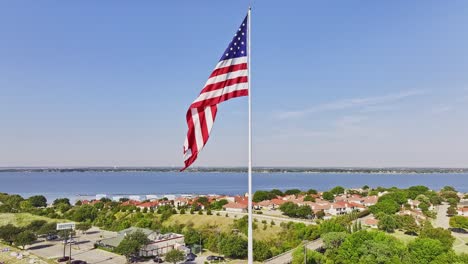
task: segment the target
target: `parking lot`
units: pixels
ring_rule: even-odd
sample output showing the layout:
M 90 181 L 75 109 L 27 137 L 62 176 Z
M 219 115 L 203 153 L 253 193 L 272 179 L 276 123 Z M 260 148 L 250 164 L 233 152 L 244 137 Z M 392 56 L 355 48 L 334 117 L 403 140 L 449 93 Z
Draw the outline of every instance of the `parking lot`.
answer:
M 106 251 L 94 248 L 94 245 L 98 240 L 115 236 L 114 232 L 103 231 L 97 228 L 93 228 L 84 234 L 78 233 L 74 238 L 75 242 L 72 246 L 72 258 L 86 261 L 88 263 L 93 264 L 97 263 L 102 264 L 125 264 L 126 262 L 125 257 Z M 56 259 L 63 256 L 64 246 L 62 240 L 50 241 L 43 240 L 29 247 L 28 251 L 35 255 L 49 259 Z M 67 244 L 65 255 L 69 255 L 70 248 Z
M 125 257 L 114 253 L 99 249 L 94 249 L 94 244 L 99 240 L 112 237 L 116 235 L 116 232 L 105 231 L 95 227 L 94 227 L 84 234 L 78 233 L 74 238 L 75 243 L 72 246 L 72 258 L 75 260 L 83 260 L 90 264 L 125 264 L 126 261 Z M 63 256 L 64 247 L 63 240 L 47 241 L 43 239 L 38 242 L 30 246 L 27 251 L 42 258 L 54 260 Z M 207 256 L 212 253 L 207 252 L 201 255 L 200 255 L 192 262 L 184 262 L 188 264 L 204 264 Z M 70 246 L 67 244 L 65 255 L 69 255 Z M 138 262 L 139 263 L 155 263 L 151 260 Z

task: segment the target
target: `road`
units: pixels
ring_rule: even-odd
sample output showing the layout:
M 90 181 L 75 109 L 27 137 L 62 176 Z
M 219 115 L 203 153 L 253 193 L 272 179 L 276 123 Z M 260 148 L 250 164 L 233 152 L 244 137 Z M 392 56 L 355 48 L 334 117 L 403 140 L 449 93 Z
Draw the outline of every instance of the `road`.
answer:
M 279 255 L 265 261 L 264 263 L 269 264 L 287 264 L 292 262 L 292 254 L 295 249 L 296 251 L 296 248 Z M 306 248 L 310 250 L 316 250 L 323 246 L 323 242 L 322 239 L 316 239 L 316 240 L 309 242 L 306 244 Z
M 437 206 L 437 216 L 434 222 L 434 225 L 437 227 L 441 227 L 445 229 L 449 228 L 449 222 L 450 218 L 448 217 L 446 213 L 449 206 L 449 204 L 445 203 L 442 204 Z
M 309 225 L 314 225 L 316 224 L 313 220 L 301 219 L 282 217 L 274 216 L 262 214 L 253 214 L 253 218 L 255 219 L 264 220 L 272 220 L 276 222 L 290 222 L 303 223 Z M 219 213 L 222 215 L 227 213 L 231 218 L 240 218 L 244 216 L 248 216 L 248 213 L 227 212 L 225 211 L 216 211 L 213 213 Z

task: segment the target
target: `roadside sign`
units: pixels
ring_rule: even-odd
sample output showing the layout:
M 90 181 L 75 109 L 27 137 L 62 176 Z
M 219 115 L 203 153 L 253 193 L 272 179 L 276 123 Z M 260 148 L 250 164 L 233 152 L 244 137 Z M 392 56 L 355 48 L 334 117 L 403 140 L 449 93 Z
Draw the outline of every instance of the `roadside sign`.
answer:
M 74 230 L 75 228 L 75 224 L 74 222 L 70 222 L 68 223 L 57 223 L 57 228 L 55 229 L 60 230 Z

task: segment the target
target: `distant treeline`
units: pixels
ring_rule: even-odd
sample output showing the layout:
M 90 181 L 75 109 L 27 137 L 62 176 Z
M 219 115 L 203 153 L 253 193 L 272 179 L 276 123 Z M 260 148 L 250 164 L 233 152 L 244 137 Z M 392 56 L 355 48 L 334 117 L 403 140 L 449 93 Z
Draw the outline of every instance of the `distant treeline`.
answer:
M 254 173 L 387 173 L 385 174 L 393 173 L 397 174 L 412 173 L 468 173 L 468 168 L 316 168 L 294 167 L 256 167 L 252 169 Z M 98 167 L 54 168 L 0 168 L 0 172 L 178 172 L 180 168 L 170 167 Z M 197 167 L 187 169 L 187 172 L 219 172 L 234 173 L 247 172 L 247 168 L 241 167 L 232 167 L 228 168 L 214 167 Z

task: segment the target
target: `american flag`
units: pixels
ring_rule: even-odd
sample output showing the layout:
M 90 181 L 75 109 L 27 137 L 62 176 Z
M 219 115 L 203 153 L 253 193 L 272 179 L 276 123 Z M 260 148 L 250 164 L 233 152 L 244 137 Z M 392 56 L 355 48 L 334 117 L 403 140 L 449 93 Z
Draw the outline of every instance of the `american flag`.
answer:
M 217 112 L 217 104 L 233 98 L 248 95 L 248 68 L 247 28 L 248 17 L 246 16 L 236 33 L 211 74 L 200 94 L 190 106 L 186 115 L 188 130 L 183 149 L 185 166 L 182 171 L 191 165 L 197 158 L 198 154 L 207 143 Z

